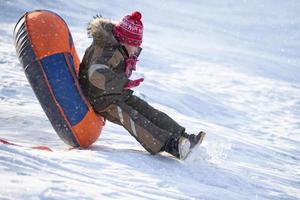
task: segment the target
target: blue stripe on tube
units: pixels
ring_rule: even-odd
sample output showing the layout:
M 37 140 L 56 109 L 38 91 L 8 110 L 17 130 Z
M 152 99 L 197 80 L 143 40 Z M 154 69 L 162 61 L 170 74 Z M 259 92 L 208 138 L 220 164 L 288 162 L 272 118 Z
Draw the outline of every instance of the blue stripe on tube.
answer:
M 76 86 L 75 81 L 69 69 L 67 64 L 63 53 L 59 53 L 46 57 L 41 60 L 43 67 L 55 96 L 58 102 L 62 108 L 70 123 L 73 126 L 80 122 L 84 117 L 88 111 L 88 108 L 84 101 L 80 95 Z

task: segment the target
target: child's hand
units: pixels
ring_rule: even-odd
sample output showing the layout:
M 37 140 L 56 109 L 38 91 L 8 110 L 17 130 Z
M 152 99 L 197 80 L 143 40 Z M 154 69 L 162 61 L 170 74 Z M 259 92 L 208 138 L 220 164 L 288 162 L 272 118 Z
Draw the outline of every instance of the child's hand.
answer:
M 136 87 L 140 85 L 140 83 L 144 81 L 144 78 L 140 78 L 136 80 L 129 80 L 128 82 L 124 87 L 125 90 L 132 89 L 130 88 Z

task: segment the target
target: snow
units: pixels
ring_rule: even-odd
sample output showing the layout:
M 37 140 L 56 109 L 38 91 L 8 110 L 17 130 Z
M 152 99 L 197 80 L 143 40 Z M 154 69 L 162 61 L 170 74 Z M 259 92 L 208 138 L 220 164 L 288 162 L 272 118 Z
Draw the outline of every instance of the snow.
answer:
M 300 64 L 300 2 L 295 0 L 285 1 L 258 0 L 250 1 L 183 1 L 95 1 L 83 2 L 78 0 L 70 2 L 59 0 L 47 1 L 33 0 L 29 2 L 18 0 L 13 1 L 5 0 L 0 3 L 0 138 L 26 146 L 20 147 L 0 144 L 0 199 L 209 199 L 272 199 L 289 200 L 300 199 Z M 86 34 L 86 25 L 93 15 L 99 14 L 115 20 L 135 10 L 140 10 L 143 14 L 143 21 L 145 26 L 143 48 L 136 77 L 144 76 L 146 81 L 136 90 L 136 94 L 147 100 L 151 105 L 164 111 L 187 128 L 187 132 L 194 133 L 203 130 L 207 132 L 207 137 L 202 146 L 185 161 L 179 161 L 164 153 L 152 157 L 121 127 L 110 123 L 106 125 L 99 140 L 89 150 L 72 150 L 60 140 L 51 126 L 32 91 L 16 56 L 12 35 L 13 28 L 19 17 L 25 12 L 34 9 L 45 9 L 54 11 L 63 17 L 70 26 L 76 48 L 81 58 L 91 41 Z M 34 150 L 26 147 L 46 144 L 53 152 Z

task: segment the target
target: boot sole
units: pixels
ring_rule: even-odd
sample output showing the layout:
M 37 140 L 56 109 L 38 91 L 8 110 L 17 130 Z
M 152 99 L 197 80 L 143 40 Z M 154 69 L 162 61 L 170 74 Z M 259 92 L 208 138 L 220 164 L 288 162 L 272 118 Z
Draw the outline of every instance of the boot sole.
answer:
M 180 146 L 178 150 L 179 150 L 179 158 L 180 160 L 184 160 L 190 152 L 190 145 L 191 145 L 189 140 L 185 138 L 183 138 L 181 142 L 180 140 Z

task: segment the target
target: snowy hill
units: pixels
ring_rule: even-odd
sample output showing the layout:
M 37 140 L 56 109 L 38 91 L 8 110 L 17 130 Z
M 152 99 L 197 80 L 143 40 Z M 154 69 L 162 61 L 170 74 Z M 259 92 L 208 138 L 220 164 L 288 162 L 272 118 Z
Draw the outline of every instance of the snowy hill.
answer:
M 92 1 L 88 3 L 77 0 L 68 3 L 62 0 L 42 1 L 1 0 L 0 8 L 0 137 L 24 146 L 20 147 L 0 144 L 0 199 L 205 199 L 209 200 L 220 199 L 281 199 L 289 200 L 300 199 L 300 17 L 300 2 L 295 0 L 285 1 L 230 1 L 156 1 Z M 14 25 L 23 13 L 35 9 L 43 9 L 52 10 L 62 16 L 70 27 L 79 56 L 82 57 L 91 40 L 87 37 L 85 29 L 88 22 L 94 15 L 99 14 L 115 20 L 135 10 L 139 10 L 143 13 L 144 35 L 143 51 L 140 58 L 137 74 L 145 77 L 145 82 L 136 89 L 136 94 L 170 115 L 191 133 L 203 130 L 207 132 L 208 136 L 196 154 L 184 162 L 179 161 L 166 154 L 151 156 L 121 127 L 107 123 L 99 140 L 89 150 L 70 150 L 56 135 L 38 102 L 24 74 L 15 53 L 12 35 Z M 54 150 L 53 152 L 41 151 L 25 148 L 36 145 L 45 145 Z

